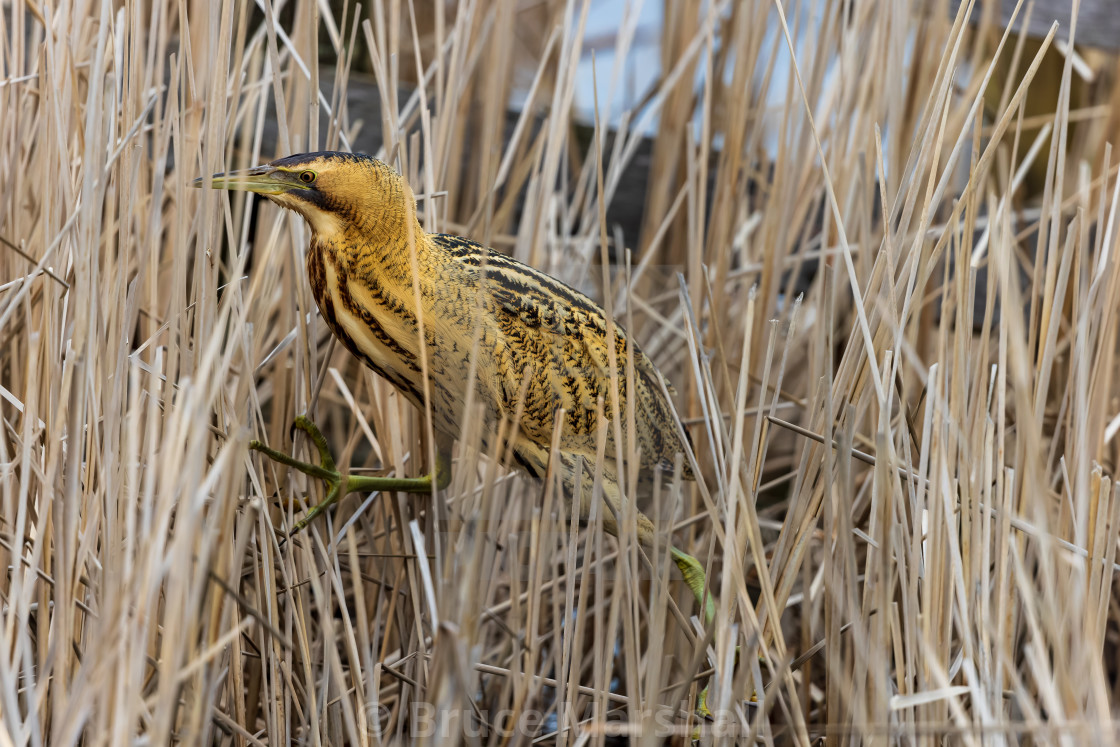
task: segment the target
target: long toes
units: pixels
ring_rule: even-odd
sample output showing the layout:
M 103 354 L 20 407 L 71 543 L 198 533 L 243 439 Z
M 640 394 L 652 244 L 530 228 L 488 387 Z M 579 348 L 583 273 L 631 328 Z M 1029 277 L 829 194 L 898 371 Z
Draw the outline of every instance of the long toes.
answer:
M 310 439 L 319 453 L 321 462 L 326 469 L 331 470 L 335 470 L 335 463 L 328 444 L 325 438 L 319 429 L 309 418 L 304 415 L 298 415 L 294 420 L 292 428 L 292 436 L 294 440 L 294 429 L 302 430 Z
M 713 720 L 713 714 L 707 703 L 709 687 L 705 687 L 698 696 L 698 701 L 696 711 L 696 715 L 701 718 L 707 720 Z
M 314 439 L 322 439 L 322 435 L 320 431 L 313 421 L 305 415 L 301 414 L 295 417 L 292 426 L 292 434 L 294 437 L 294 429 L 298 429 L 303 431 Z

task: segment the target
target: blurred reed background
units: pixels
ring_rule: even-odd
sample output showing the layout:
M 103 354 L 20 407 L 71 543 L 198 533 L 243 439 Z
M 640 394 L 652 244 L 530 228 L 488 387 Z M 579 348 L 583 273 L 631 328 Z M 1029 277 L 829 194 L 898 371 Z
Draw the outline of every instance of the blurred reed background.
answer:
M 1109 142 L 1120 120 L 1117 55 L 1064 43 L 1079 32 L 1066 16 L 1042 38 L 1008 32 L 995 8 L 934 2 L 462 0 L 3 1 L 0 14 L 0 661 L 0 744 L 572 744 L 689 742 L 1110 743 L 1116 736 L 1118 606 L 1112 595 L 1120 519 L 1117 497 L 1118 353 L 1117 164 Z M 256 199 L 189 189 L 195 177 L 328 147 L 374 152 L 410 178 L 427 227 L 470 235 L 614 304 L 615 314 L 674 383 L 704 476 L 700 484 L 665 484 L 652 515 L 708 567 L 720 615 L 709 632 L 669 560 L 570 523 L 557 495 L 475 452 L 468 422 L 449 489 L 439 496 L 352 496 L 292 542 L 278 540 L 321 489 L 249 453 L 250 437 L 290 450 L 292 416 L 310 412 L 351 467 L 421 473 L 423 423 L 409 404 L 333 342 L 312 301 L 301 260 L 309 236 L 301 220 Z M 714 720 L 698 720 L 692 706 L 706 684 Z

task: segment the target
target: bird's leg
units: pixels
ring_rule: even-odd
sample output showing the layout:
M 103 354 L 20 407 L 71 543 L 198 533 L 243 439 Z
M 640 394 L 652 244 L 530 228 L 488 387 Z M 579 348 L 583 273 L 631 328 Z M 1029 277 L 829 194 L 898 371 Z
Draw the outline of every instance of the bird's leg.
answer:
M 345 475 L 338 470 L 325 437 L 309 418 L 299 414 L 292 426 L 306 433 L 319 452 L 320 465 L 301 461 L 268 447 L 256 439 L 250 442 L 249 447 L 280 463 L 323 481 L 327 491 L 325 499 L 313 507 L 292 529 L 288 536 L 296 534 L 307 526 L 326 509 L 350 493 L 388 491 L 420 493 L 432 492 L 433 485 L 442 490 L 450 481 L 450 453 L 440 443 L 434 468 L 430 474 L 414 478 L 403 478 Z
M 704 568 L 698 559 L 678 549 L 674 546 L 670 546 L 669 551 L 674 562 L 681 572 L 685 582 L 692 591 L 698 603 L 704 611 L 704 620 L 706 625 L 712 624 L 716 615 L 716 608 L 710 590 L 706 594 L 706 576 Z

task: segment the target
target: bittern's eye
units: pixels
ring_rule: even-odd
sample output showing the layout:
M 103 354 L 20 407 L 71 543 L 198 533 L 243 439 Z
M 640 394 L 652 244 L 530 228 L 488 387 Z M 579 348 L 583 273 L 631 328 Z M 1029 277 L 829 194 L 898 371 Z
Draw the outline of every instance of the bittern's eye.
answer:
M 315 172 L 311 171 L 304 171 L 299 174 L 299 180 L 306 184 L 312 184 L 315 180 L 317 176 Z

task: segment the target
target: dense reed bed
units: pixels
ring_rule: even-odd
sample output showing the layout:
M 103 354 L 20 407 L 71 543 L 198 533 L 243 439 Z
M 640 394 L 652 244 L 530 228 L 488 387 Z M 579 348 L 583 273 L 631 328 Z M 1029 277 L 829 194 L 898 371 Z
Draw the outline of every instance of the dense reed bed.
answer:
M 1069 18 L 1042 41 L 966 21 L 939 3 L 666 2 L 659 78 L 629 111 L 621 104 L 639 2 L 610 37 L 614 63 L 598 60 L 597 121 L 576 122 L 572 102 L 588 52 L 586 1 L 316 3 L 312 0 L 8 3 L 0 15 L 0 744 L 597 744 L 629 735 L 645 743 L 728 742 L 1085 743 L 1115 739 L 1118 608 L 1113 593 L 1120 517 L 1116 483 L 1120 180 L 1110 141 L 1120 115 L 1114 56 L 1071 53 Z M 313 414 L 349 467 L 420 475 L 427 450 L 425 418 L 331 340 L 304 279 L 305 225 L 264 202 L 189 188 L 193 178 L 295 152 L 360 147 L 398 166 L 415 188 L 426 227 L 473 236 L 578 286 L 609 306 L 675 385 L 701 480 L 662 480 L 650 515 L 709 567 L 718 620 L 707 628 L 667 557 L 575 524 L 555 485 L 537 485 L 472 446 L 477 421 L 465 423 L 450 488 L 433 496 L 353 496 L 291 542 L 280 538 L 322 489 L 248 452 L 251 437 L 308 458 L 308 444 L 287 432 L 295 414 Z M 699 689 L 708 686 L 712 721 L 693 714 Z M 616 211 L 626 199 L 644 208 L 629 227 Z

